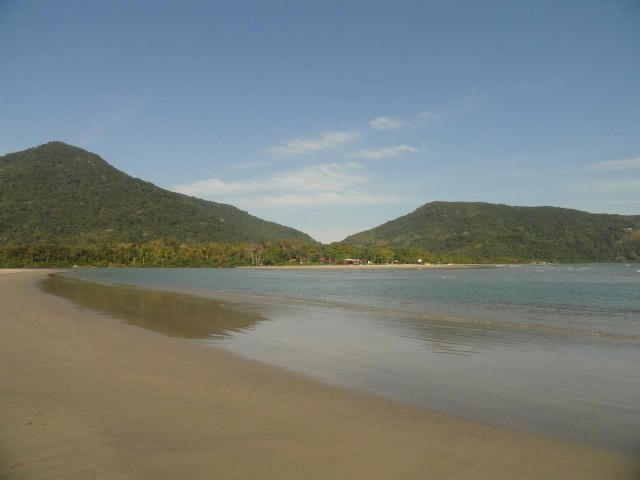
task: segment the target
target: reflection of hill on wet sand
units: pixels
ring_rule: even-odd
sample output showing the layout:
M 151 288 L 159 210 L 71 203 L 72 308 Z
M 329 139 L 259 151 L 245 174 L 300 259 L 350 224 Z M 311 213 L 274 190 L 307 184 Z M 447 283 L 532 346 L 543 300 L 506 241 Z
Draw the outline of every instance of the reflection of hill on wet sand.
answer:
M 84 308 L 95 310 L 120 319 L 127 323 L 175 337 L 194 339 L 205 338 L 211 336 L 224 336 L 230 332 L 237 331 L 252 327 L 264 318 L 255 313 L 237 310 L 226 306 L 218 301 L 171 292 L 148 290 L 125 286 L 107 286 L 55 275 L 51 275 L 40 283 L 41 289 L 45 292 L 63 297 Z

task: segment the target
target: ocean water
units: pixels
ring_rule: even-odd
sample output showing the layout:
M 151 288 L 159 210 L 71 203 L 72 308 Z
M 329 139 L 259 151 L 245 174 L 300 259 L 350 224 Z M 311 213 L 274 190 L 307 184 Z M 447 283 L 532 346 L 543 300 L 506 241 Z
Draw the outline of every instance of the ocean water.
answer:
M 541 265 L 459 269 L 361 269 L 345 270 L 187 269 L 78 269 L 64 274 L 69 280 L 78 279 L 115 288 L 84 294 L 77 284 L 48 289 L 81 304 L 127 320 L 127 313 L 108 305 L 161 305 L 162 315 L 155 308 L 132 314 L 136 323 L 153 329 L 152 317 L 162 317 L 163 329 L 174 317 L 176 324 L 188 317 L 189 333 L 180 335 L 180 328 L 173 328 L 174 335 L 228 349 L 254 360 L 273 364 L 333 385 L 359 390 L 457 416 L 640 455 L 640 265 Z M 172 292 L 172 301 L 146 298 L 143 288 L 156 292 Z M 109 297 L 109 302 L 87 303 L 80 297 Z M 202 298 L 213 302 L 203 306 Z

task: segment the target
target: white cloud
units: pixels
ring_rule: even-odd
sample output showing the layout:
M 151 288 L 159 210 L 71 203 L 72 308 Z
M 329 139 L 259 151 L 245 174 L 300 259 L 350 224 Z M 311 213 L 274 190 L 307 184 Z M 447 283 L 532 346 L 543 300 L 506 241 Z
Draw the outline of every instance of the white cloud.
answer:
M 258 182 L 225 182 L 217 178 L 211 178 L 205 180 L 197 181 L 190 184 L 181 184 L 173 187 L 174 191 L 188 195 L 199 196 L 209 196 L 251 191 L 261 187 Z
M 400 203 L 404 200 L 394 195 L 386 195 L 372 194 L 361 192 L 315 192 L 311 193 L 301 193 L 269 196 L 265 196 L 258 199 L 257 203 L 261 206 L 294 207 L 320 207 L 329 205 L 338 206 L 373 205 L 385 205 L 391 203 Z
M 350 187 L 355 184 L 366 181 L 366 177 L 359 172 L 362 166 L 354 162 L 345 164 L 319 164 L 288 172 L 284 172 L 265 180 L 264 185 L 270 190 L 319 191 L 340 191 Z
M 260 179 L 245 181 L 225 181 L 215 178 L 195 182 L 191 184 L 174 186 L 174 191 L 212 200 L 228 202 L 243 208 L 262 211 L 274 208 L 307 208 L 331 206 L 337 207 L 342 206 L 382 205 L 405 203 L 406 199 L 394 194 L 372 193 L 366 190 L 369 178 L 363 171 L 363 165 L 353 162 L 344 164 L 324 163 L 289 171 L 285 171 Z
M 379 130 L 397 130 L 402 128 L 406 126 L 407 122 L 391 117 L 378 117 L 369 121 L 369 126 L 374 129 Z
M 326 191 L 333 192 L 347 189 L 355 184 L 366 181 L 366 176 L 359 172 L 363 166 L 354 162 L 343 164 L 325 163 L 294 170 L 281 172 L 266 178 L 242 182 L 226 182 L 218 178 L 213 178 L 174 186 L 174 190 L 180 193 L 211 198 L 222 195 L 229 194 L 252 192 L 291 192 Z
M 359 137 L 359 133 L 355 132 L 326 131 L 315 137 L 293 139 L 285 142 L 278 146 L 268 147 L 265 151 L 270 154 L 279 156 L 284 155 L 305 155 L 317 153 L 327 150 L 334 149 L 345 145 L 353 141 Z
M 621 170 L 636 169 L 640 169 L 640 157 L 628 159 L 601 162 L 594 165 L 595 169 L 600 170 Z
M 350 155 L 351 158 L 356 158 L 376 160 L 385 158 L 398 156 L 407 153 L 416 153 L 418 150 L 415 148 L 405 144 L 399 146 L 393 147 L 385 147 L 375 150 L 369 150 L 365 149 Z

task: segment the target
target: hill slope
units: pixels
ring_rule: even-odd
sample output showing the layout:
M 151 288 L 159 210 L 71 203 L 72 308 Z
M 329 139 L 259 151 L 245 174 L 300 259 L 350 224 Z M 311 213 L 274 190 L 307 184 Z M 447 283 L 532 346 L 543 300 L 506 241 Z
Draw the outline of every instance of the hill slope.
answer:
M 207 201 L 168 191 L 119 171 L 95 154 L 60 142 L 52 142 L 38 147 L 0 157 L 0 244 L 45 242 L 56 243 L 76 243 L 86 241 L 109 242 L 138 242 L 166 238 L 187 242 L 253 242 L 285 239 L 314 242 L 312 238 L 302 232 L 271 222 L 264 221 L 230 205 Z
M 590 213 L 554 207 L 516 207 L 483 203 L 445 202 L 434 202 L 426 204 L 407 215 L 388 222 L 373 229 L 347 237 L 343 243 L 365 246 L 415 247 L 434 253 L 445 253 L 464 258 L 469 261 L 548 261 L 571 262 L 598 261 L 640 261 L 640 216 L 628 216 Z

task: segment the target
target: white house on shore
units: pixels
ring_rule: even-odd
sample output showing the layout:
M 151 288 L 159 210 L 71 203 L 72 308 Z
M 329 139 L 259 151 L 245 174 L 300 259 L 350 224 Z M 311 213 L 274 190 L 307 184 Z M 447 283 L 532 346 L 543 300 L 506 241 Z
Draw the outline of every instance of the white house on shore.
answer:
M 357 259 L 347 258 L 343 260 L 343 264 L 346 265 L 359 265 L 361 264 L 361 260 Z

